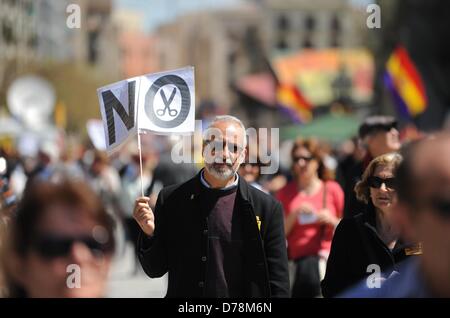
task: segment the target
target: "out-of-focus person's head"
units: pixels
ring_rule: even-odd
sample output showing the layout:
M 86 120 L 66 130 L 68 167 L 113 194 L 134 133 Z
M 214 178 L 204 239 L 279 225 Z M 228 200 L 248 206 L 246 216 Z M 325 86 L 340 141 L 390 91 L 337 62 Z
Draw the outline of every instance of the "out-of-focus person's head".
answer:
M 140 163 L 140 158 L 139 149 L 137 143 L 134 141 L 130 141 L 127 145 L 127 149 L 126 149 L 129 156 L 129 161 L 137 165 L 141 164 Z M 146 157 L 144 156 L 146 155 L 142 154 L 142 161 L 145 162 Z
M 321 151 L 319 142 L 315 139 L 311 138 L 307 139 L 297 138 L 294 143 L 291 151 L 292 169 L 294 175 L 298 180 L 302 180 L 306 182 L 312 180 L 313 177 L 316 176 L 323 180 L 330 179 L 330 171 L 325 166 L 323 162 L 323 152 Z
M 399 139 L 399 133 L 397 127 L 397 122 L 394 117 L 386 116 L 372 116 L 367 118 L 366 118 L 359 128 L 359 135 L 360 139 L 372 157 L 376 157 L 386 153 L 394 152 L 399 150 L 401 146 Z
M 396 203 L 396 178 L 395 173 L 402 160 L 402 156 L 397 153 L 389 153 L 377 157 L 371 161 L 365 170 L 360 181 L 356 184 L 355 189 L 357 198 L 367 204 L 370 202 L 377 208 L 383 211 L 392 206 Z
M 404 149 L 404 160 L 397 170 L 398 192 L 398 207 L 395 212 L 395 218 L 400 228 L 403 237 L 411 241 L 422 243 L 423 253 L 420 259 L 424 276 L 428 282 L 435 296 L 450 297 L 450 160 L 450 133 L 442 133 L 431 137 L 412 143 Z
M 46 165 L 48 164 L 52 164 L 56 163 L 59 159 L 60 155 L 60 152 L 58 147 L 55 142 L 46 141 L 41 144 L 39 148 L 38 155 L 39 159 L 41 163 Z
M 261 161 L 256 148 L 254 149 L 252 154 L 250 156 L 250 150 L 247 145 L 247 154 L 244 162 L 240 166 L 238 171 L 239 175 L 243 177 L 248 183 L 257 182 L 260 176 L 261 170 L 261 166 L 266 166 Z
M 95 175 L 100 175 L 109 164 L 109 159 L 107 155 L 104 151 L 95 150 L 93 154 L 93 161 L 91 166 L 91 170 L 94 174 Z
M 135 166 L 139 166 L 142 158 L 143 169 L 144 171 L 149 170 L 153 170 L 157 164 L 159 155 L 156 142 L 152 139 L 146 138 L 141 138 L 141 142 L 142 146 L 140 152 L 137 143 L 134 139 L 128 143 L 126 148 L 123 149 L 121 161 L 133 163 Z
M 239 119 L 233 116 L 225 115 L 216 117 L 205 131 L 203 139 L 203 155 L 205 163 L 205 168 L 208 173 L 218 180 L 227 180 L 234 176 L 240 166 L 244 161 L 247 152 L 246 148 L 247 144 L 245 127 Z
M 250 183 L 252 182 L 256 182 L 258 180 L 260 173 L 260 165 L 257 163 L 253 163 L 245 162 L 240 165 L 238 172 L 240 176 L 244 177 L 245 180 Z
M 83 145 L 75 139 L 73 138 L 68 138 L 70 139 L 66 140 L 66 144 L 61 154 L 61 161 L 64 162 L 68 163 L 76 161 L 81 159 L 83 154 Z
M 110 266 L 115 246 L 112 220 L 99 199 L 85 183 L 65 181 L 59 184 L 44 182 L 34 182 L 27 189 L 18 207 L 17 213 L 8 230 L 8 239 L 2 257 L 2 262 L 5 268 L 5 276 L 10 297 L 100 297 L 104 296 Z

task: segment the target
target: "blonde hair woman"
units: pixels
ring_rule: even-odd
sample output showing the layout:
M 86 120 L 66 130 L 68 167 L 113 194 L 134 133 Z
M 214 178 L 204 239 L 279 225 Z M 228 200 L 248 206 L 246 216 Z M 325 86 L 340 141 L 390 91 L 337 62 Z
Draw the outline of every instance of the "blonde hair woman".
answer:
M 390 153 L 374 158 L 364 172 L 361 180 L 356 184 L 355 189 L 357 198 L 365 203 L 365 211 L 359 211 L 355 217 L 342 220 L 336 229 L 332 244 L 325 277 L 321 284 L 324 297 L 332 297 L 342 292 L 362 279 L 366 278 L 377 270 L 381 273 L 391 274 L 397 270 L 398 263 L 408 257 L 404 250 L 410 247 L 401 241 L 391 219 L 392 212 L 396 205 L 396 170 L 403 159 L 398 153 Z

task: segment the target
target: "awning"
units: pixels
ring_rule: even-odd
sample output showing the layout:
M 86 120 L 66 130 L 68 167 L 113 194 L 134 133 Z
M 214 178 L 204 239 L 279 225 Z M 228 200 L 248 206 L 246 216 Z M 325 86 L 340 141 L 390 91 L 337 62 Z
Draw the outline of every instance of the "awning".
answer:
M 304 125 L 295 125 L 284 127 L 280 129 L 280 136 L 281 140 L 294 139 L 298 137 L 315 137 L 331 143 L 339 143 L 351 138 L 357 134 L 360 123 L 360 119 L 356 116 L 352 115 L 346 115 L 328 114 L 314 119 L 311 123 Z
M 237 81 L 237 89 L 241 92 L 257 101 L 261 102 L 268 106 L 275 106 L 276 102 L 276 84 L 274 79 L 272 75 L 268 73 L 258 73 L 260 74 L 255 74 L 244 76 Z

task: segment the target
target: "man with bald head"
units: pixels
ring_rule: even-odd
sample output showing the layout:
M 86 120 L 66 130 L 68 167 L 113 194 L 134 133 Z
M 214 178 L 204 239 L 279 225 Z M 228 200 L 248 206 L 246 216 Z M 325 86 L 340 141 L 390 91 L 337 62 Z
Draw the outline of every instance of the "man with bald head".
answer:
M 415 252 L 421 257 L 411 259 L 404 264 L 400 274 L 387 280 L 377 289 L 368 289 L 364 284 L 344 295 L 344 297 L 450 297 L 450 156 L 450 133 L 440 133 L 410 145 L 403 150 L 404 159 L 397 171 L 397 184 L 398 202 L 393 214 L 394 222 L 398 227 L 402 237 L 407 241 L 420 243 L 420 247 Z
M 160 192 L 154 212 L 150 209 L 147 197 L 137 198 L 134 210 L 134 216 L 142 231 L 139 243 L 140 247 L 139 258 L 145 272 L 151 277 L 160 277 L 169 272 L 167 297 L 183 297 L 187 298 L 210 297 L 287 297 L 289 292 L 288 265 L 284 231 L 282 206 L 270 196 L 250 186 L 236 173 L 246 156 L 246 131 L 241 121 L 234 116 L 217 116 L 205 132 L 203 142 L 203 154 L 205 165 L 198 175 L 184 183 L 166 187 Z

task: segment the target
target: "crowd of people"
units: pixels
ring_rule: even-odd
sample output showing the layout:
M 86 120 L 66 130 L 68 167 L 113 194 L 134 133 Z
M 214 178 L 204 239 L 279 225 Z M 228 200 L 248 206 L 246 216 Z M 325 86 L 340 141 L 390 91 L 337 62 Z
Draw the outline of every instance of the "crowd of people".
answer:
M 120 253 L 122 244 L 116 228 L 123 227 L 136 252 L 136 271 L 142 268 L 149 277 L 160 277 L 168 273 L 167 297 L 378 297 L 450 297 L 450 173 L 450 134 L 443 132 L 425 135 L 415 141 L 401 142 L 396 120 L 385 115 L 365 118 L 356 137 L 340 147 L 333 148 L 314 138 L 299 138 L 290 143 L 290 166 L 282 166 L 275 175 L 261 175 L 262 162 L 250 162 L 245 127 L 237 117 L 217 116 L 207 127 L 221 133 L 203 138 L 203 167 L 192 164 L 175 164 L 170 158 L 170 143 L 165 144 L 159 139 L 146 147 L 142 155 L 143 173 L 141 181 L 139 152 L 132 142 L 120 154 L 111 157 L 98 150 L 72 151 L 56 156 L 51 146 L 43 144 L 36 158 L 19 157 L 12 149 L 4 148 L 1 154 L 6 167 L 1 171 L 0 284 L 2 295 L 12 297 L 103 297 L 113 254 Z M 82 268 L 81 288 L 68 288 L 67 283 L 67 266 L 75 264 Z

